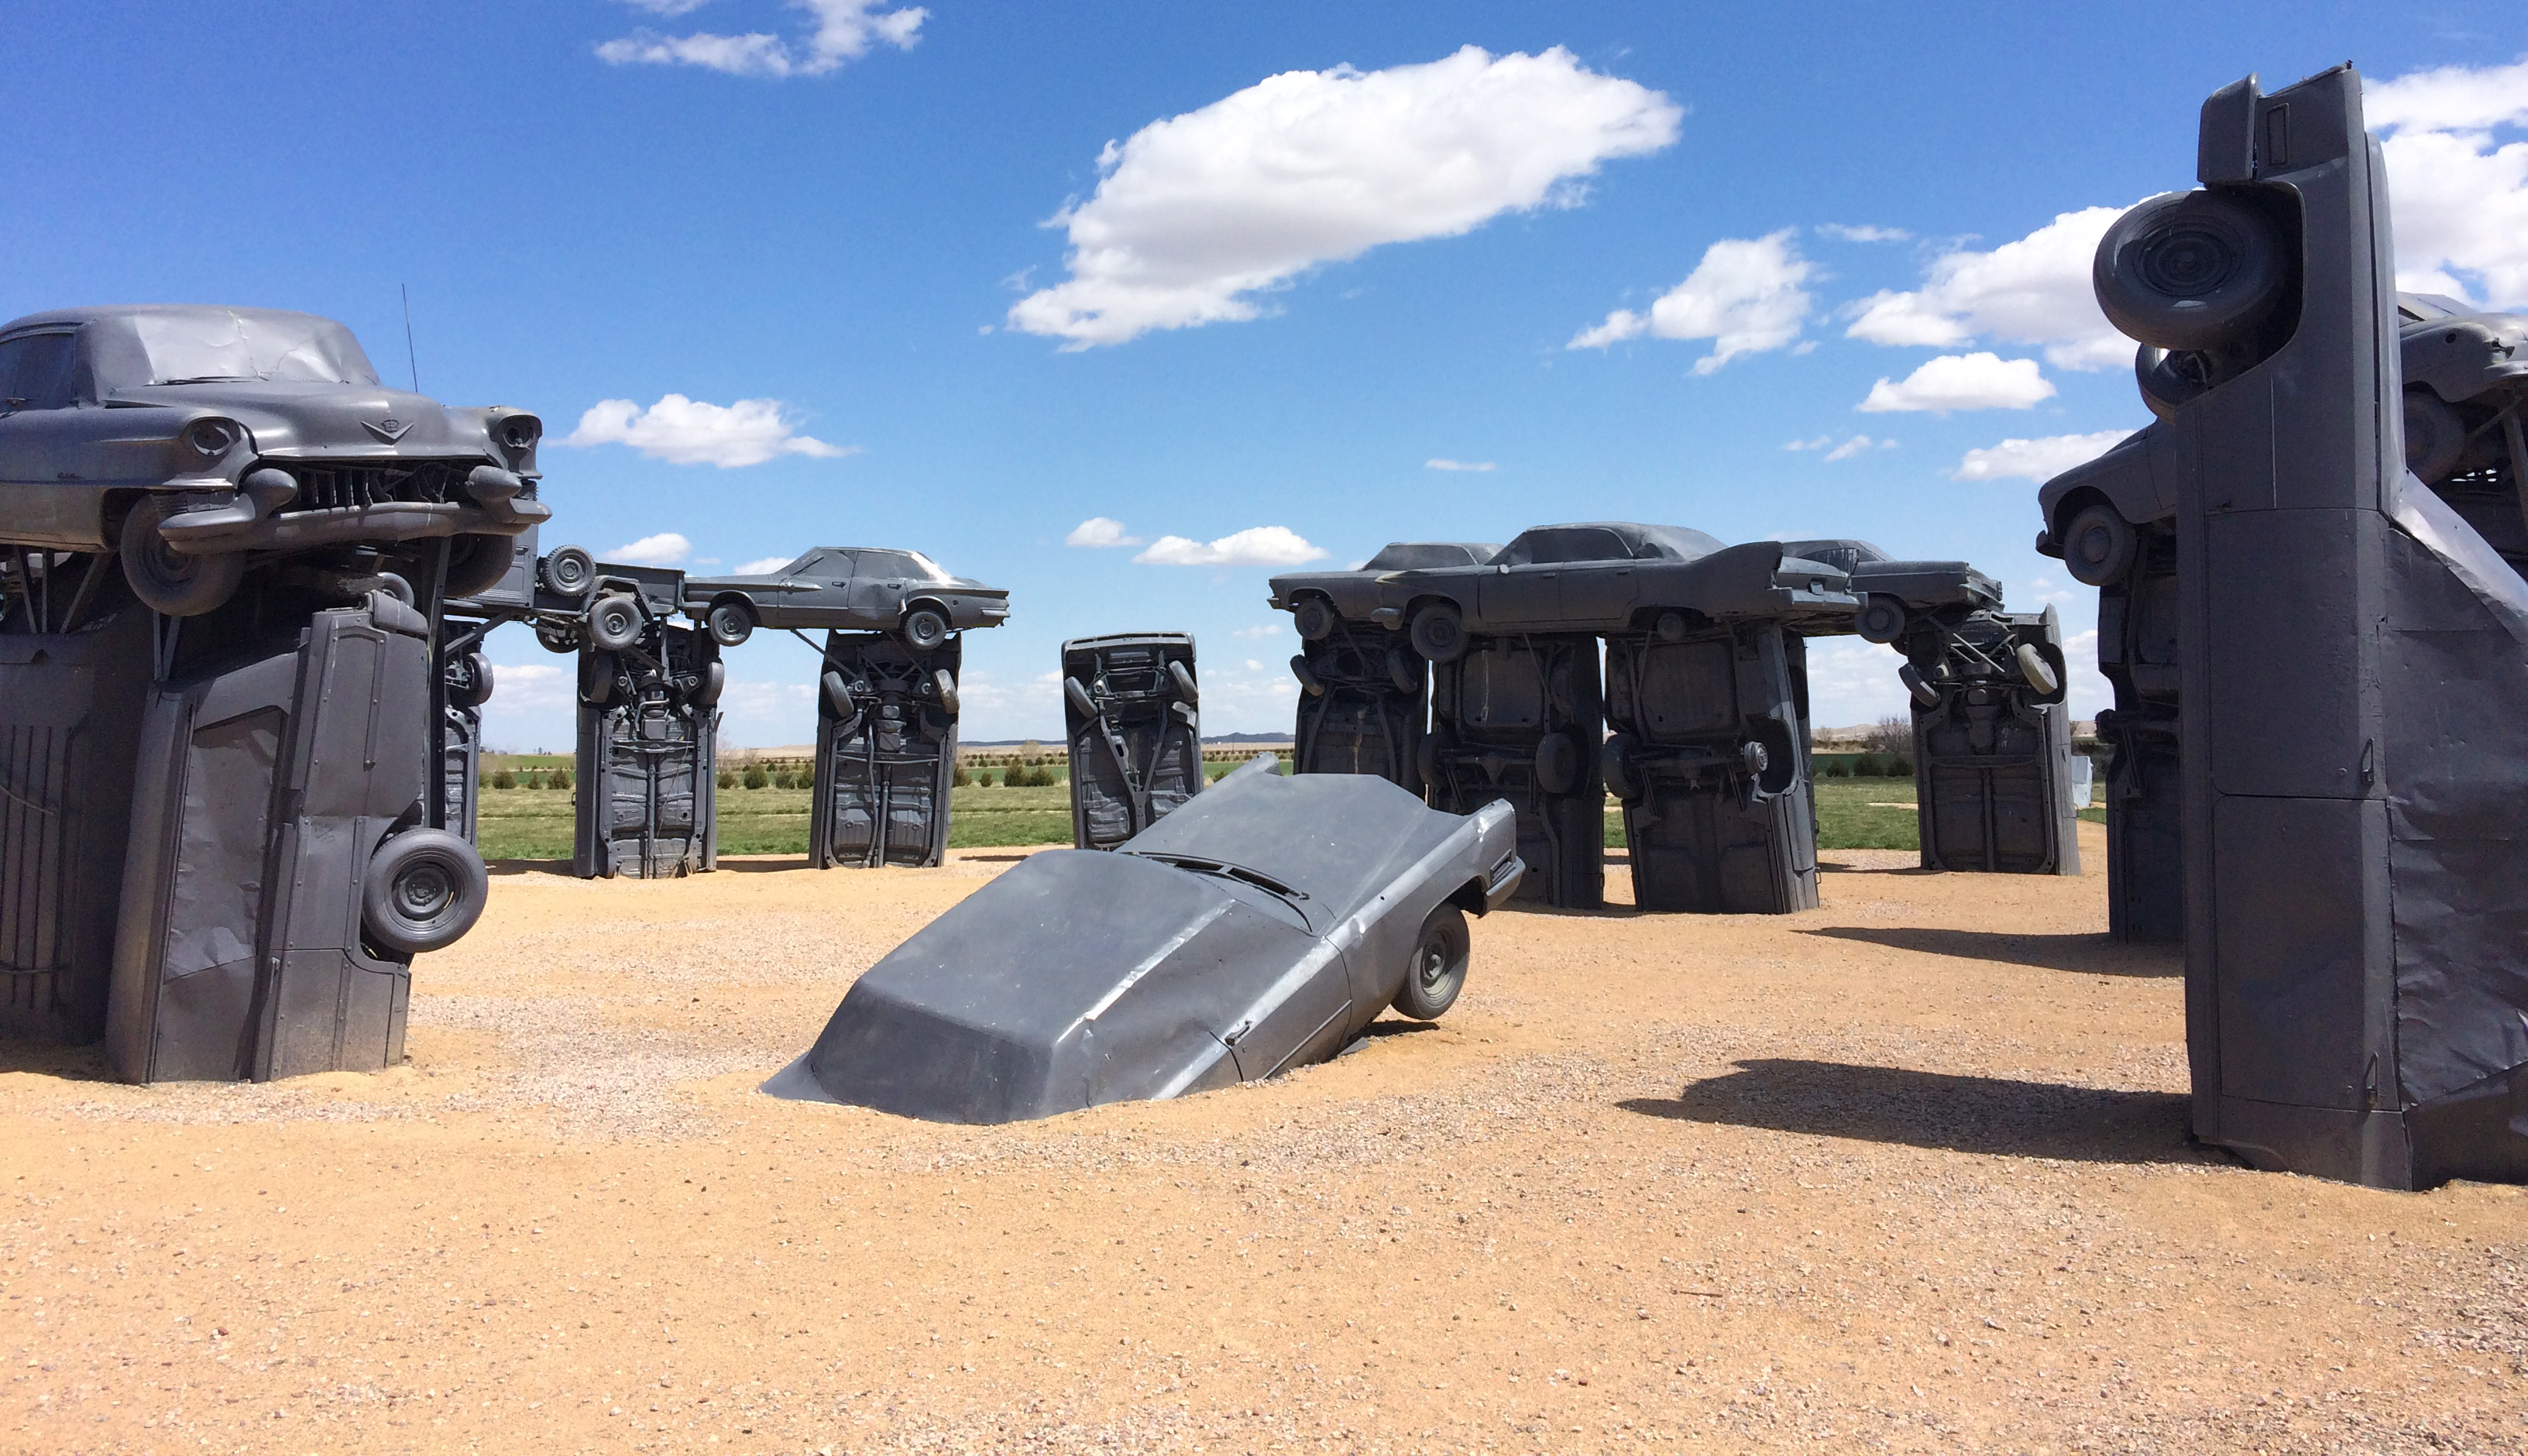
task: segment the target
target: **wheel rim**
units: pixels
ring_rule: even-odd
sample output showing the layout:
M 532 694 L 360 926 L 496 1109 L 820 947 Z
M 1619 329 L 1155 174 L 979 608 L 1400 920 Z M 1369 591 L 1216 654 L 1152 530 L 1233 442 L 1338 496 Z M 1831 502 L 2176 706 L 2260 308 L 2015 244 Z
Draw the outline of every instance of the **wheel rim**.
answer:
M 2241 259 L 2231 238 L 2209 229 L 2187 225 L 2146 239 L 2137 250 L 2136 273 L 2153 291 L 2175 298 L 2197 298 L 2216 291 L 2237 272 Z
M 394 904 L 400 914 L 417 923 L 427 923 L 443 915 L 456 898 L 457 888 L 453 877 L 446 866 L 433 861 L 422 861 L 409 866 L 397 879 L 393 887 Z
M 1426 999 L 1434 999 L 1445 990 L 1451 976 L 1451 959 L 1447 937 L 1435 934 L 1426 940 L 1417 953 L 1414 973 L 1417 986 Z

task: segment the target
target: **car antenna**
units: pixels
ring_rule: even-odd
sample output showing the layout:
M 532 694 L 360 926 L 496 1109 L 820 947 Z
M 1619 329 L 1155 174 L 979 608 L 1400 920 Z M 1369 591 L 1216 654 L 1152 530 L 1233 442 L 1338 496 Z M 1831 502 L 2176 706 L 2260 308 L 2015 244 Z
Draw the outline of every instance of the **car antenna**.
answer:
M 408 285 L 398 285 L 401 293 L 407 339 L 408 365 L 411 371 L 412 392 L 419 394 L 417 375 L 417 356 L 414 350 L 409 302 Z

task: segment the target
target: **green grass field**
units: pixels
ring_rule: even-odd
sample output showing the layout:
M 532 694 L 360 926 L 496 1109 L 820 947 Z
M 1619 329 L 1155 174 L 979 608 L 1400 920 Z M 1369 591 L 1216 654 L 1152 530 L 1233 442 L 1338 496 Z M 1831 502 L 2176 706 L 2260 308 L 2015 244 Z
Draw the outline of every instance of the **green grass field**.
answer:
M 1069 789 L 1060 784 L 1050 787 L 967 787 L 952 791 L 950 844 L 957 848 L 1010 847 L 1068 843 L 1071 835 Z M 1820 849 L 1913 849 L 1918 846 L 1915 810 L 1879 806 L 1912 804 L 1915 786 L 1910 778 L 1823 779 L 1817 784 Z M 479 834 L 483 855 L 493 859 L 550 859 L 569 857 L 573 835 L 573 792 L 548 789 L 486 789 L 481 792 Z M 809 792 L 803 789 L 719 789 L 719 852 L 730 855 L 804 855 L 807 851 Z M 1605 842 L 1612 848 L 1623 844 L 1620 813 L 1608 810 Z

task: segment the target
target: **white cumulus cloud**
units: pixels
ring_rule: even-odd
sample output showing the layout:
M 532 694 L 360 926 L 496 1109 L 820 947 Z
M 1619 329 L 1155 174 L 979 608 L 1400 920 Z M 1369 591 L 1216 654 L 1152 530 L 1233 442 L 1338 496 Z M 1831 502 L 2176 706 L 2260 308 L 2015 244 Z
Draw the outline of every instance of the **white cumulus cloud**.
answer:
M 1955 347 L 1981 338 L 2042 348 L 2047 360 L 2062 369 L 2095 370 L 2131 363 L 2134 346 L 2108 324 L 2092 293 L 2089 269 L 2098 241 L 2123 209 L 2101 206 L 2066 213 L 2027 236 L 1984 252 L 1960 247 L 1941 254 L 1929 265 L 1923 288 L 1913 291 L 1881 291 L 1856 303 L 1846 336 L 1881 344 Z
M 1655 151 L 1674 141 L 1683 111 L 1659 91 L 1588 70 L 1562 48 L 1496 57 L 1471 45 L 1443 60 L 1365 73 L 1348 67 L 1282 73 L 1193 112 L 1150 124 L 1101 154 L 1096 191 L 1050 220 L 1069 234 L 1068 280 L 1030 293 L 1008 312 L 1010 328 L 1064 339 L 1067 350 L 1125 341 L 1144 332 L 1256 318 L 1262 309 L 1254 297 L 1316 265 L 1350 258 L 1381 244 L 1461 234 L 1505 212 L 1578 204 L 1583 180 L 1607 160 Z
M 1778 349 L 1795 341 L 1811 309 L 1812 297 L 1801 286 L 1814 274 L 1814 265 L 1800 256 L 1788 228 L 1756 239 L 1722 239 L 1712 244 L 1688 278 L 1652 303 L 1647 315 L 1620 308 L 1573 338 L 1565 347 L 1573 349 L 1600 347 L 1645 335 L 1671 339 L 1712 338 L 1713 350 L 1695 364 L 1696 374 L 1710 374 L 1740 354 Z
M 771 574 L 788 565 L 796 557 L 788 556 L 776 556 L 752 560 L 738 564 L 730 574 L 738 576 L 758 576 Z
M 611 549 L 603 555 L 606 560 L 635 565 L 671 566 L 684 561 L 691 553 L 691 545 L 687 538 L 678 533 L 668 532 L 649 536 Z
M 1245 529 L 1206 544 L 1178 536 L 1162 536 L 1133 559 L 1137 562 L 1167 565 L 1199 566 L 1293 566 L 1326 557 L 1329 553 L 1283 526 L 1265 526 Z
M 2528 307 L 2528 139 L 2501 139 L 2495 130 L 2528 129 L 2528 58 L 2502 68 L 2437 68 L 2366 86 L 2365 119 L 2388 132 L 2382 143 L 2389 175 L 2400 288 L 2452 294 L 2496 308 Z
M 1066 537 L 1066 546 L 1086 547 L 1117 547 L 1142 545 L 1142 538 L 1127 535 L 1123 523 L 1110 518 L 1092 517 L 1083 521 Z
M 857 452 L 855 447 L 841 447 L 796 433 L 795 426 L 783 417 L 782 402 L 770 398 L 742 399 L 727 407 L 694 400 L 678 393 L 668 393 L 645 411 L 631 399 L 606 399 L 588 409 L 563 444 L 582 447 L 607 443 L 629 444 L 649 457 L 680 464 L 710 464 L 725 468 L 759 464 L 786 453 L 830 459 Z
M 1926 361 L 1901 382 L 1879 378 L 1858 409 L 1867 412 L 1948 412 L 2000 408 L 2026 409 L 2057 393 L 2054 386 L 2043 378 L 2035 359 L 2004 359 L 1987 351 L 1959 355 L 1942 355 Z
M 609 64 L 690 65 L 733 75 L 774 78 L 827 75 L 880 43 L 907 50 L 916 43 L 927 11 L 920 6 L 881 11 L 878 0 L 792 0 L 793 8 L 809 13 L 807 34 L 794 43 L 764 31 L 733 34 L 699 32 L 674 37 L 644 29 L 598 45 L 596 55 Z M 698 9 L 705 0 L 629 0 L 638 7 L 668 18 Z
M 1497 469 L 1497 463 L 1491 461 L 1467 462 L 1447 458 L 1433 458 L 1426 461 L 1426 468 L 1446 472 L 1491 472 Z
M 2015 478 L 2043 482 L 2075 466 L 2100 456 L 2131 434 L 2128 430 L 2107 431 L 2028 439 L 2008 438 L 1991 446 L 1968 450 L 1952 478 L 1964 481 L 1985 481 Z

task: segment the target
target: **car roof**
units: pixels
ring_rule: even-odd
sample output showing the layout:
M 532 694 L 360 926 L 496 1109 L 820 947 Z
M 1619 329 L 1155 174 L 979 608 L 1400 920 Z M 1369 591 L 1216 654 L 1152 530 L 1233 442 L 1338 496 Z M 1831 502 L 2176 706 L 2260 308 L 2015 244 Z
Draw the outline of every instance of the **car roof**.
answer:
M 1375 571 L 1421 569 L 1488 563 L 1501 548 L 1498 544 L 1448 542 L 1395 542 L 1388 545 L 1364 563 L 1361 569 Z
M 1500 564 L 1518 565 L 1635 559 L 1694 560 L 1724 548 L 1724 544 L 1708 534 L 1690 528 L 1618 522 L 1592 522 L 1536 527 L 1521 533 L 1493 559 Z
M 95 388 L 102 393 L 160 382 L 160 370 L 172 357 L 237 359 L 239 349 L 257 377 L 377 386 L 380 378 L 350 330 L 335 320 L 297 311 L 197 304 L 124 304 L 58 309 L 26 315 L 0 326 L 0 338 L 23 333 L 77 329 Z

